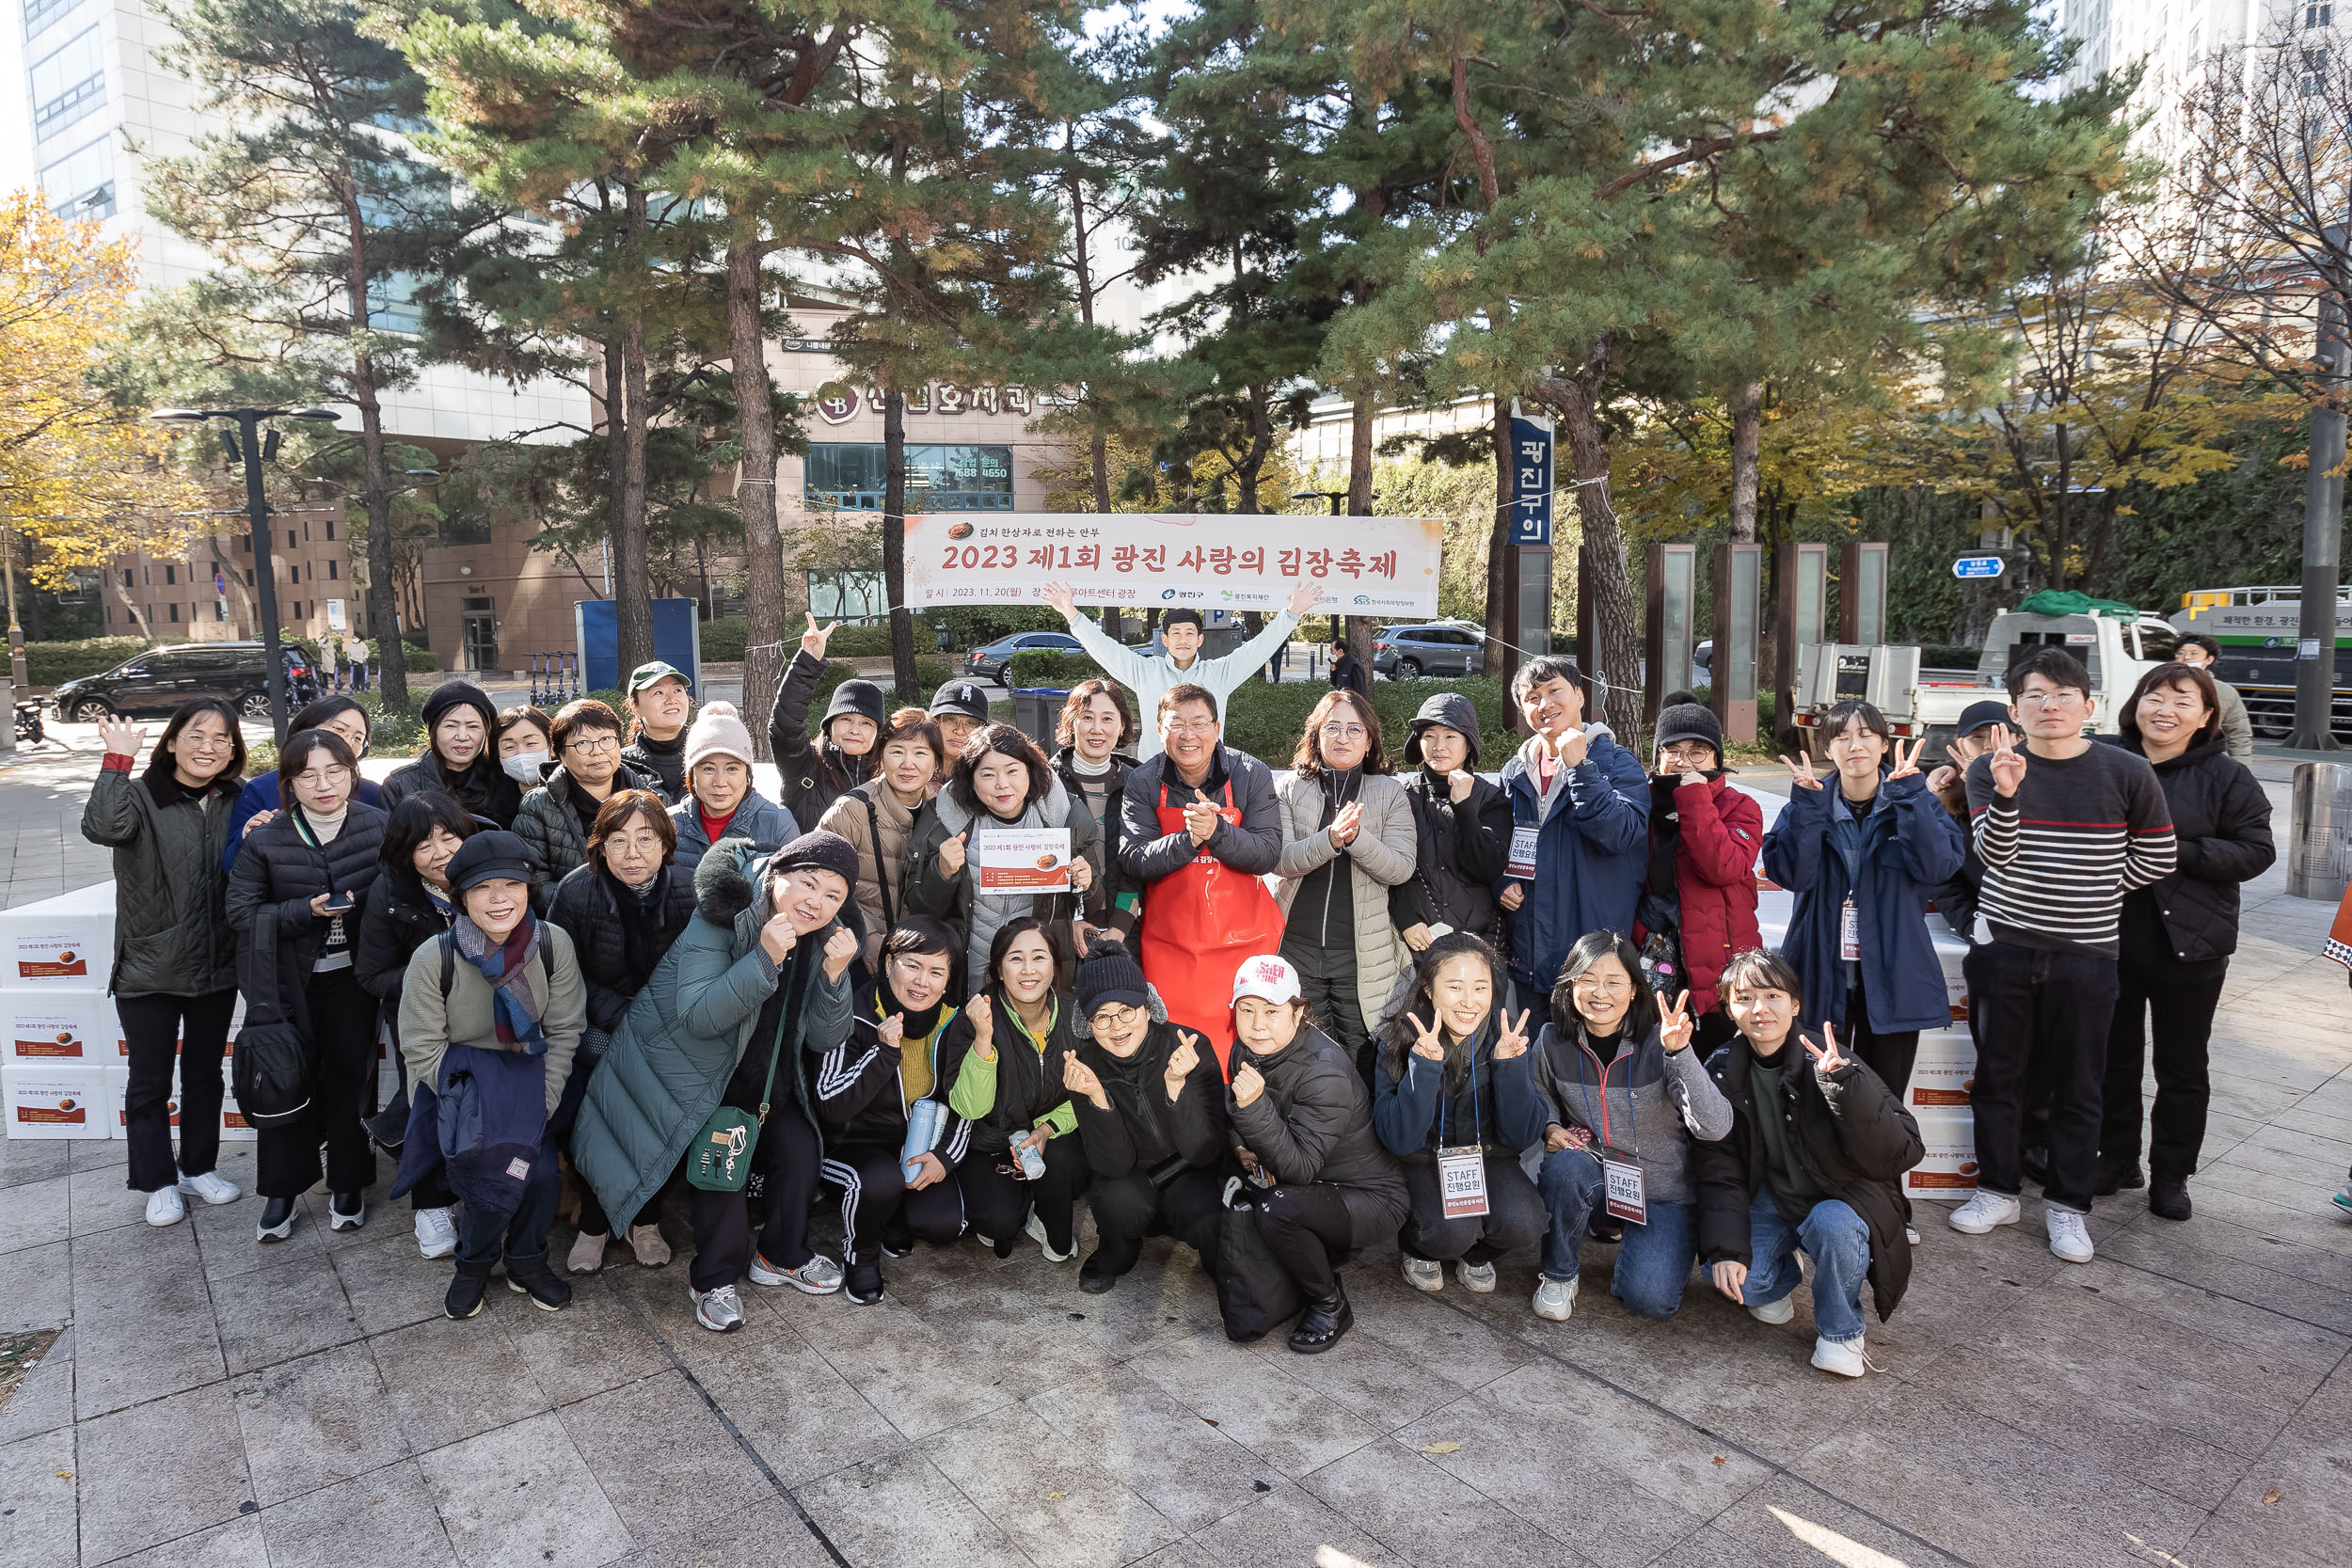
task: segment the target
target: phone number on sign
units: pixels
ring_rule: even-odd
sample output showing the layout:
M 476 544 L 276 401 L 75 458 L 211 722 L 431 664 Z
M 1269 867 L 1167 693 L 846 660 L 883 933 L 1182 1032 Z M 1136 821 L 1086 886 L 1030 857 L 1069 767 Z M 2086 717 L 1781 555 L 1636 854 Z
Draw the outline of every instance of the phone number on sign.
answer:
M 1099 546 L 1025 547 L 1016 545 L 949 544 L 944 546 L 941 570 L 1010 570 L 1023 567 L 1066 572 L 1092 572 L 1107 568 L 1122 574 L 1163 575 L 1171 570 L 1168 546 L 1114 546 L 1106 552 Z M 1290 548 L 1274 552 L 1276 575 L 1283 578 L 1341 576 L 1395 580 L 1398 553 L 1390 551 L 1368 555 L 1351 548 L 1340 552 Z M 1194 546 L 1181 553 L 1171 569 L 1188 575 L 1261 575 L 1266 572 L 1268 552 L 1264 547 L 1245 549 Z

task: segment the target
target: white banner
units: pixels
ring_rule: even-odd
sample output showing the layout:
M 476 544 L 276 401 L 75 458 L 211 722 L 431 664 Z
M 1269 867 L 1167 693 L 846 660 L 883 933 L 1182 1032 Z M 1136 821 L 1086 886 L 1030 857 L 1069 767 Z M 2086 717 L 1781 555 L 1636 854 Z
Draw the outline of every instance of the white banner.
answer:
M 909 515 L 904 521 L 907 606 L 1041 603 L 1045 583 L 1068 582 L 1080 605 L 1273 610 L 1285 605 L 1293 583 L 1304 578 L 1325 586 L 1327 612 L 1436 615 L 1443 520 L 1393 517 L 1131 514 L 946 514 Z

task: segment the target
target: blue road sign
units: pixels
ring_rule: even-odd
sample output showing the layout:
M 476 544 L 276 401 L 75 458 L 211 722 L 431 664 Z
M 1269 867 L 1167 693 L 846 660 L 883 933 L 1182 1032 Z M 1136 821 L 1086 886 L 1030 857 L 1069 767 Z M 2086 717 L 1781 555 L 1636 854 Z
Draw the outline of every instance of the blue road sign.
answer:
M 1965 580 L 1996 578 L 2003 575 L 2005 568 L 2004 559 L 1998 556 L 1962 557 L 1955 561 L 1952 570 L 1955 578 Z
M 1509 419 L 1513 454 L 1513 515 L 1511 544 L 1523 546 L 1549 546 L 1552 542 L 1552 507 L 1554 455 L 1554 432 L 1549 415 L 1525 416 L 1515 414 Z

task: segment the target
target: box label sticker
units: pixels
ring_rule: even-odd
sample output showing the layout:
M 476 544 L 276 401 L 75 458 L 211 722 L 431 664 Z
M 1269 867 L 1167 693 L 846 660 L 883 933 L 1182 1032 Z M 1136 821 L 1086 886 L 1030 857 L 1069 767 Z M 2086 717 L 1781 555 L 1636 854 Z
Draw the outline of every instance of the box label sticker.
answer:
M 80 936 L 62 936 L 21 937 L 16 938 L 16 973 L 20 979 L 86 977 L 89 974 L 88 958 L 90 943 Z

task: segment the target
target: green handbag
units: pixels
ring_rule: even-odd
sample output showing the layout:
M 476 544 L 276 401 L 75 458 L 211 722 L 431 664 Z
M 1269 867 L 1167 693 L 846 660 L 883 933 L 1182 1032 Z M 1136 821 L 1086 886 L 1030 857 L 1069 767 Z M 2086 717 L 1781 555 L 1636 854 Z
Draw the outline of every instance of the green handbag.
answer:
M 777 1062 L 782 1053 L 783 1039 L 789 1010 L 780 1021 L 756 1118 L 737 1108 L 723 1104 L 712 1111 L 690 1146 L 687 1166 L 688 1183 L 700 1190 L 734 1194 L 746 1187 L 759 1133 L 769 1112 Z

